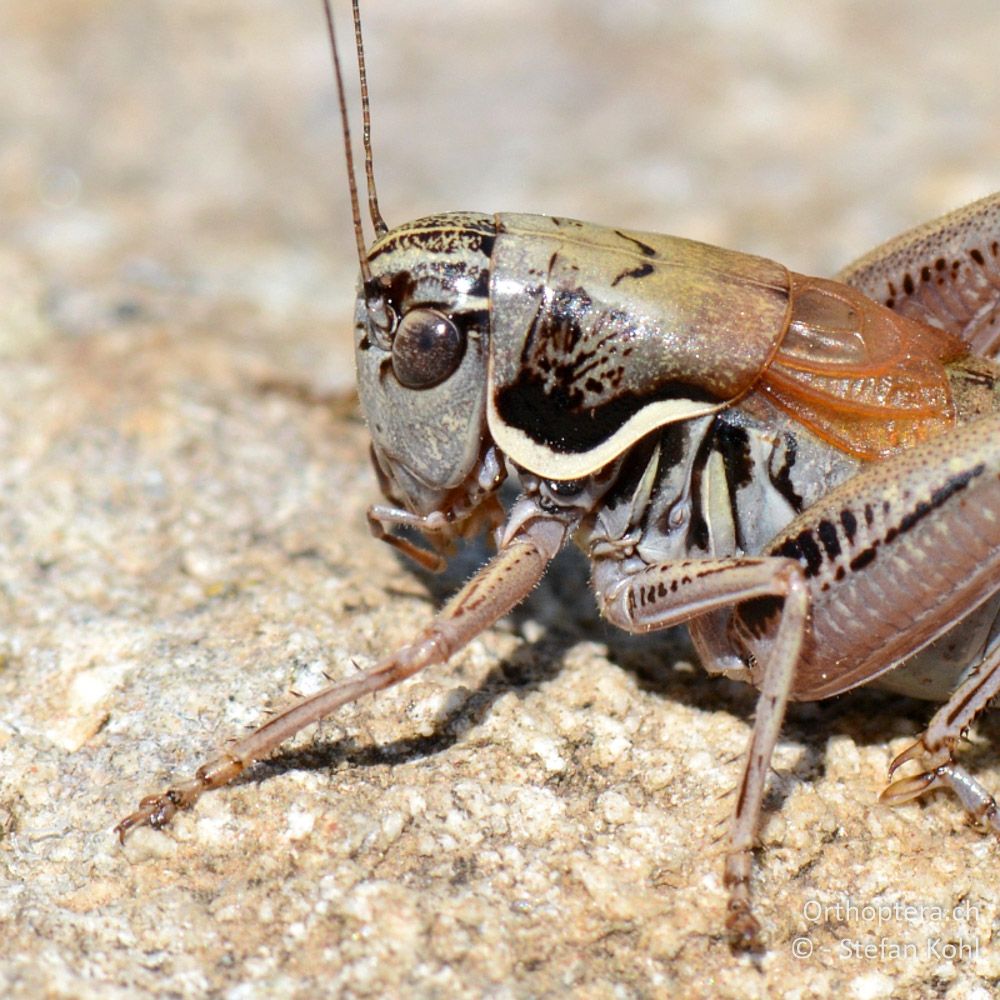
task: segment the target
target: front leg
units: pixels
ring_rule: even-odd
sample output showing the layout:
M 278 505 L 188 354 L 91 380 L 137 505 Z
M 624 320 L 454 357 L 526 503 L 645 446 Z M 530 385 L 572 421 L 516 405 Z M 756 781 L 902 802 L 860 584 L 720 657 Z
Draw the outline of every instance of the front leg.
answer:
M 758 709 L 732 816 L 724 879 L 730 893 L 726 925 L 734 945 L 741 950 L 759 949 L 759 924 L 751 912 L 750 893 L 751 854 L 761 812 L 767 773 L 793 684 L 809 608 L 808 592 L 800 565 L 782 557 L 687 560 L 652 566 L 623 576 L 622 563 L 608 559 L 595 565 L 594 586 L 602 613 L 614 624 L 636 634 L 662 629 L 752 598 L 778 598 L 784 600 L 781 617 L 763 674 Z
M 122 843 L 133 829 L 148 825 L 155 829 L 164 827 L 178 810 L 190 808 L 203 793 L 229 783 L 300 730 L 324 718 L 343 705 L 396 684 L 428 666 L 445 661 L 522 601 L 541 579 L 549 562 L 557 554 L 574 522 L 572 514 L 549 515 L 537 509 L 531 499 L 523 499 L 514 510 L 498 553 L 454 596 L 415 641 L 388 656 L 371 669 L 332 684 L 286 709 L 234 744 L 228 750 L 199 767 L 192 778 L 178 783 L 160 794 L 143 797 L 137 809 L 114 827 Z

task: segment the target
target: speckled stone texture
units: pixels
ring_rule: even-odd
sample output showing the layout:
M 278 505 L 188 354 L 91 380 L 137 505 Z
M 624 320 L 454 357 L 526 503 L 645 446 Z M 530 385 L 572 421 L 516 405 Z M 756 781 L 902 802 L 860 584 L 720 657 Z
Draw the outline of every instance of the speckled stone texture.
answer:
M 0 970 L 0 995 L 15 997 L 708 997 L 987 998 L 1000 980 L 996 842 L 975 832 L 946 795 L 891 811 L 876 804 L 888 763 L 929 718 L 929 706 L 865 692 L 792 711 L 776 756 L 754 887 L 770 950 L 756 961 L 731 955 L 722 936 L 721 830 L 754 709 L 753 691 L 705 677 L 682 638 L 634 641 L 600 625 L 579 559 L 566 559 L 527 605 L 445 667 L 348 708 L 161 832 L 141 831 L 122 850 L 110 829 L 142 796 L 190 770 L 274 703 L 364 666 L 410 637 L 483 554 L 473 550 L 442 582 L 420 576 L 368 536 L 363 511 L 377 496 L 353 394 L 350 325 L 355 267 L 322 14 L 316 2 L 161 0 L 7 0 L 0 8 Z M 802 271 L 826 274 L 905 227 L 1000 186 L 1000 10 L 994 0 L 936 4 L 571 2 L 375 0 L 366 7 L 378 171 L 390 222 L 442 209 L 539 211 L 685 235 L 773 256 Z M 1000 790 L 1000 721 L 981 723 L 963 757 L 989 787 Z

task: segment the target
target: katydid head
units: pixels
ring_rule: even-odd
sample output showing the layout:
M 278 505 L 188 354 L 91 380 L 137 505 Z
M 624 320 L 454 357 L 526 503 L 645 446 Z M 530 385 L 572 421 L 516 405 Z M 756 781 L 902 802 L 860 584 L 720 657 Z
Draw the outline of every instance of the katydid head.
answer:
M 489 321 L 490 266 L 496 226 L 493 217 L 474 213 L 453 213 L 424 219 L 389 230 L 379 211 L 373 173 L 369 108 L 358 2 L 352 1 L 363 116 L 363 137 L 369 208 L 376 239 L 370 250 L 364 238 L 343 83 L 328 0 L 325 6 L 338 93 L 355 236 L 361 275 L 355 314 L 355 344 L 359 398 L 372 437 L 372 456 L 382 491 L 394 507 L 373 507 L 368 514 L 374 532 L 429 567 L 441 567 L 442 560 L 386 532 L 389 525 L 408 525 L 422 530 L 436 549 L 447 549 L 453 537 L 476 529 L 483 521 L 497 523 L 500 512 L 494 493 L 505 474 L 486 432 L 485 399 Z
M 476 476 L 486 436 L 485 401 L 489 323 L 489 272 L 495 224 L 490 216 L 467 213 L 453 213 L 402 225 L 377 240 L 366 257 L 370 275 L 358 294 L 355 318 L 355 343 L 359 396 L 373 442 L 373 451 L 387 497 L 419 515 L 446 508 L 448 495 Z

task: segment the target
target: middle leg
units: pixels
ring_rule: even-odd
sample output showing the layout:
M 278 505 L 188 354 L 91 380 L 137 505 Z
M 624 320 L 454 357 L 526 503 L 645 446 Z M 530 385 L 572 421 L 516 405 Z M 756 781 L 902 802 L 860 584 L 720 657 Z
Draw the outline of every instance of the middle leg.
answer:
M 734 945 L 741 950 L 756 950 L 759 946 L 759 925 L 752 913 L 750 893 L 751 860 L 770 763 L 793 684 L 809 608 L 808 592 L 801 568 L 792 560 L 774 557 L 686 560 L 656 565 L 625 575 L 621 562 L 603 559 L 595 565 L 594 586 L 600 608 L 610 622 L 635 634 L 656 631 L 753 598 L 777 598 L 783 601 L 783 609 L 764 670 L 755 722 L 732 817 L 723 879 L 729 891 L 727 927 Z

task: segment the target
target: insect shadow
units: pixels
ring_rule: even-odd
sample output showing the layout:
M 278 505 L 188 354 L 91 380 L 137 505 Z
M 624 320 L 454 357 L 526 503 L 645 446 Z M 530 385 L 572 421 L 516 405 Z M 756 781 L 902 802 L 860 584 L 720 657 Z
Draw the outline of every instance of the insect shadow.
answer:
M 566 578 L 571 573 L 576 581 L 586 577 L 587 565 L 581 554 L 569 550 L 552 566 L 553 572 L 529 598 L 507 616 L 516 633 L 523 633 L 529 621 L 538 623 L 545 631 L 536 640 L 523 640 L 513 654 L 503 659 L 459 702 L 440 718 L 430 734 L 403 738 L 384 743 L 361 745 L 353 734 L 332 740 L 316 739 L 308 747 L 278 752 L 259 762 L 246 776 L 236 780 L 256 783 L 269 776 L 296 770 L 333 770 L 343 765 L 366 767 L 410 763 L 445 752 L 484 720 L 499 697 L 512 692 L 522 698 L 544 686 L 561 672 L 566 653 L 582 640 L 595 638 L 596 608 L 591 622 L 563 596 L 567 593 Z M 427 592 L 427 603 L 440 604 L 484 561 L 488 546 L 480 539 L 464 547 L 441 574 L 431 574 L 398 555 L 401 566 L 421 580 Z
M 374 767 L 412 763 L 444 753 L 482 723 L 500 697 L 512 693 L 521 699 L 542 689 L 564 671 L 566 654 L 581 642 L 597 642 L 605 647 L 608 660 L 637 678 L 639 689 L 699 711 L 723 711 L 751 726 L 756 703 L 756 691 L 744 684 L 702 672 L 684 627 L 645 636 L 629 635 L 602 621 L 594 604 L 573 598 L 589 571 L 585 557 L 574 548 L 561 554 L 536 592 L 507 616 L 518 634 L 542 627 L 541 636 L 524 641 L 435 723 L 433 732 L 380 743 L 365 742 L 354 735 L 314 740 L 306 747 L 287 750 L 259 762 L 237 782 L 255 784 L 289 771 L 332 771 L 344 767 Z M 782 739 L 801 750 L 793 763 L 781 770 L 782 781 L 772 783 L 767 796 L 767 811 L 777 810 L 796 784 L 825 776 L 827 747 L 832 736 L 848 736 L 859 746 L 885 746 L 887 722 L 898 736 L 919 733 L 928 707 L 916 699 L 869 688 L 854 690 L 827 702 L 791 703 Z M 426 572 L 399 555 L 401 569 L 416 576 L 426 590 L 428 603 L 441 604 L 486 559 L 488 546 L 482 539 L 465 546 L 440 575 Z M 979 724 L 987 745 L 969 749 L 972 766 L 989 752 L 989 744 L 1000 740 L 1000 723 L 988 719 Z M 879 788 L 871 788 L 869 797 L 873 806 Z M 858 787 L 858 798 L 866 800 L 866 788 Z

